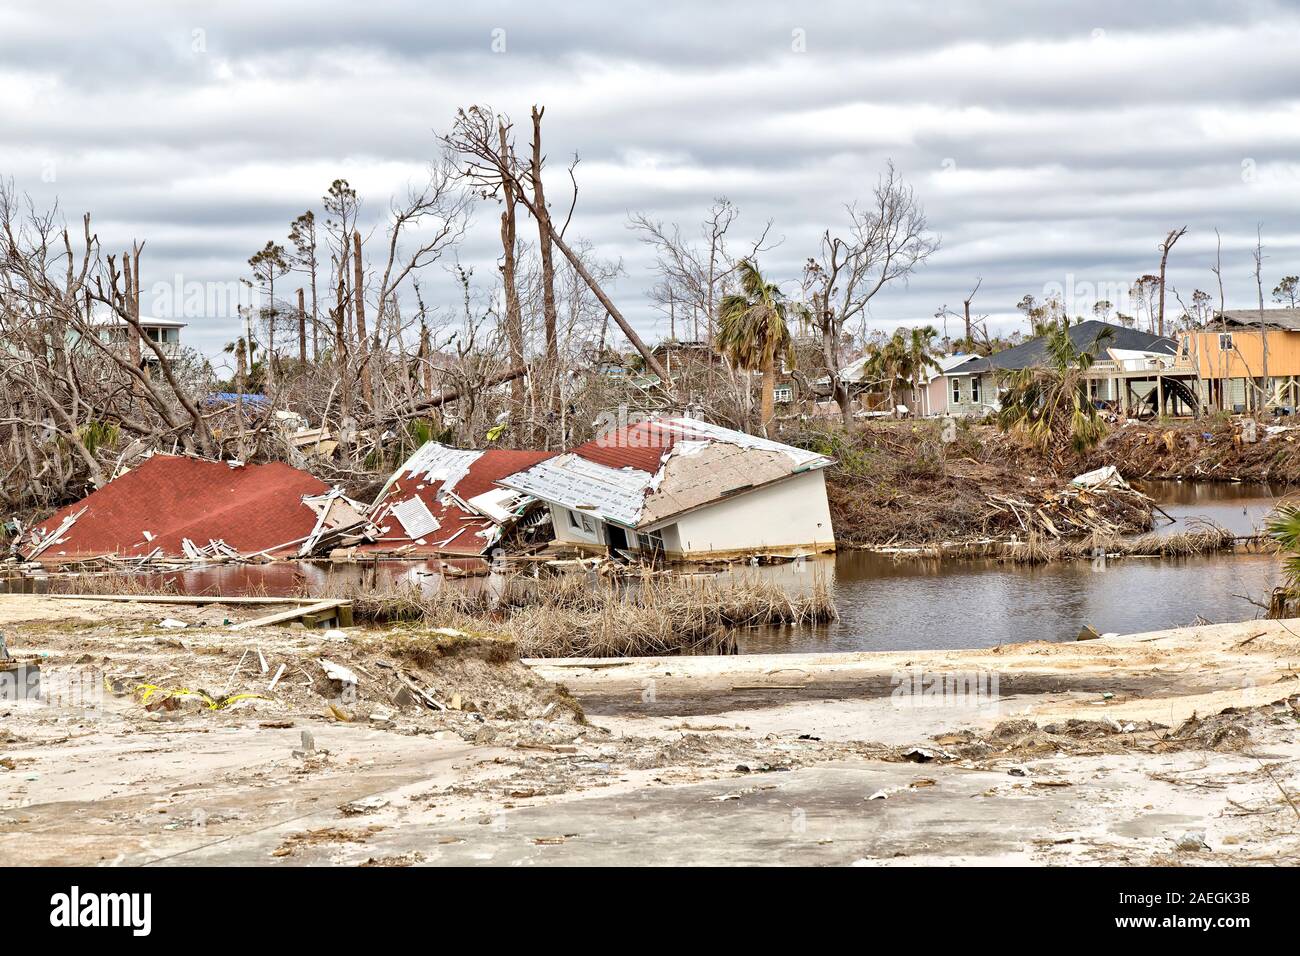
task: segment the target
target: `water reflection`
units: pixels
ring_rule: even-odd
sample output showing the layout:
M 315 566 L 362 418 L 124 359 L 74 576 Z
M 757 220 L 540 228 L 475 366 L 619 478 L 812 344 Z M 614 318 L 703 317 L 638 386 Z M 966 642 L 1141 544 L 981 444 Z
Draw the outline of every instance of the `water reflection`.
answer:
M 790 590 L 806 588 L 819 579 L 832 586 L 841 619 L 823 626 L 752 629 L 739 636 L 741 653 L 973 648 L 1026 640 L 1073 640 L 1082 626 L 1089 625 L 1102 632 L 1135 632 L 1189 624 L 1198 617 L 1213 621 L 1247 620 L 1260 614 L 1257 606 L 1280 581 L 1280 561 L 1271 554 L 1225 554 L 1175 560 L 1128 558 L 1100 563 L 1081 561 L 1027 567 L 986 560 L 949 560 L 902 558 L 865 552 L 843 552 L 838 555 L 767 567 L 738 566 L 722 573 L 723 578 L 766 578 Z M 498 575 L 444 578 L 439 561 L 350 563 L 304 562 L 222 566 L 145 576 L 150 587 L 169 586 L 193 595 L 321 594 L 332 582 L 413 582 L 430 591 L 443 587 L 499 589 L 503 579 Z M 1167 482 L 1141 483 L 1175 521 L 1161 523 L 1161 532 L 1184 530 L 1205 518 L 1243 535 L 1260 529 L 1281 490 L 1258 484 Z M 41 579 L 0 580 L 0 590 L 44 590 Z
M 1172 523 L 1157 514 L 1155 530 L 1160 533 L 1175 533 L 1185 531 L 1199 520 L 1208 520 L 1239 535 L 1248 535 L 1262 532 L 1265 522 L 1279 500 L 1287 493 L 1286 489 L 1265 484 L 1233 482 L 1196 482 L 1163 480 L 1134 482 L 1135 486 L 1153 498 L 1168 515 L 1175 519 Z
M 740 636 L 740 653 L 819 652 L 921 649 L 963 649 L 1030 640 L 1073 640 L 1085 624 L 1104 632 L 1135 632 L 1189 624 L 1199 616 L 1211 621 L 1249 620 L 1260 612 L 1247 598 L 1264 601 L 1279 579 L 1279 562 L 1272 554 L 1218 555 L 1166 561 L 1132 558 L 1106 562 L 1065 562 L 1027 567 L 982 560 L 899 559 L 867 552 L 842 552 L 832 561 L 815 562 L 801 575 L 789 567 L 748 569 L 745 574 L 770 573 L 791 588 L 806 584 L 817 573 L 832 579 L 840 620 L 819 627 L 754 629 Z

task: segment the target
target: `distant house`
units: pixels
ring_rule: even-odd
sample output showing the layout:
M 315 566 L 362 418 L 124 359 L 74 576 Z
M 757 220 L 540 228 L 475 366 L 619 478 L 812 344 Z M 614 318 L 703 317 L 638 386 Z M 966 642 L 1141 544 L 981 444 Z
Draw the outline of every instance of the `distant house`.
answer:
M 1201 397 L 1206 405 L 1240 412 L 1253 411 L 1265 404 L 1271 407 L 1288 406 L 1293 409 L 1300 405 L 1300 308 L 1229 310 L 1217 312 L 1206 328 L 1182 333 L 1179 338 L 1178 357 L 1180 364 L 1190 366 L 1201 381 Z M 1264 359 L 1265 345 L 1267 349 L 1268 378 L 1264 378 Z
M 984 396 L 996 397 L 996 388 L 982 387 L 982 380 L 971 381 L 968 375 L 952 371 L 979 357 L 971 353 L 936 357 L 937 367 L 929 366 L 923 372 L 917 386 L 908 394 L 894 396 L 912 415 L 924 417 L 953 413 L 970 414 L 977 411 Z M 866 371 L 870 356 L 864 356 L 842 368 L 841 378 L 861 411 L 893 415 L 896 409 L 889 407 L 887 391 L 881 383 L 869 381 Z M 990 410 L 984 406 L 981 414 Z
M 555 544 L 589 552 L 617 552 L 633 556 L 661 554 L 671 560 L 694 560 L 760 553 L 794 554 L 835 550 L 823 472 L 831 458 L 690 418 L 651 419 L 615 429 L 602 437 L 501 479 L 498 484 L 535 497 L 550 505 Z
M 1111 323 L 1091 320 L 1069 326 L 1069 336 L 1076 350 L 1095 357 L 1088 376 L 1090 395 L 1095 402 L 1112 404 L 1126 411 L 1144 404 L 1158 404 L 1163 411 L 1172 413 L 1194 404 L 1194 393 L 1189 384 L 1190 370 L 1176 370 L 1178 345 L 1174 340 Z M 974 358 L 947 371 L 949 394 L 948 414 L 984 414 L 999 407 L 998 390 L 1007 373 L 1048 363 L 1047 337 L 1040 336 L 988 356 Z
M 159 344 L 165 353 L 171 354 L 180 350 L 181 329 L 186 327 L 187 323 L 170 319 L 142 316 L 139 321 L 143 337 Z M 94 319 L 92 324 L 100 341 L 105 344 L 126 346 L 130 341 L 131 326 L 117 315 Z M 157 362 L 156 358 L 150 348 L 141 342 L 142 359 L 147 362 Z
M 921 416 L 959 415 L 982 415 L 997 409 L 997 387 L 983 374 L 963 370 L 980 356 L 968 353 L 936 357 L 937 367 L 929 367 L 922 373 L 922 381 L 914 391 L 910 407 L 914 414 Z
M 659 342 L 652 349 L 652 353 L 670 376 L 686 370 L 692 365 L 713 366 L 722 364 L 722 358 L 708 342 L 692 340 L 678 340 L 670 339 Z

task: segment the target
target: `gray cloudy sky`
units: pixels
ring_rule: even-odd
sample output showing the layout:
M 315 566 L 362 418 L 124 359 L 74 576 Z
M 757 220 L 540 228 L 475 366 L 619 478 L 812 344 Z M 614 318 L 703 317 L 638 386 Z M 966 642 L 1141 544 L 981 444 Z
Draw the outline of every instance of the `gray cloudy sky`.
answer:
M 424 166 L 457 106 L 486 102 L 525 121 L 532 102 L 546 104 L 547 148 L 557 177 L 548 197 L 560 203 L 566 155 L 580 152 L 581 199 L 573 228 L 605 258 L 624 260 L 616 297 L 645 334 L 666 334 L 666 322 L 646 302 L 653 260 L 626 226 L 630 211 L 685 225 L 698 221 L 713 197 L 727 195 L 741 208 L 741 237 L 771 221 L 780 243 L 760 264 L 792 290 L 822 228 L 843 222 L 843 203 L 865 196 L 891 157 L 921 198 L 944 247 L 912 282 L 878 302 L 869 321 L 878 327 L 929 320 L 943 303 L 955 308 L 976 277 L 984 277 L 976 309 L 1010 321 L 1020 296 L 1074 283 L 1080 308 L 1091 298 L 1088 283 L 1121 286 L 1158 265 L 1157 242 L 1171 226 L 1191 227 L 1171 261 L 1171 283 L 1187 297 L 1195 286 L 1213 291 L 1214 227 L 1221 228 L 1229 307 L 1255 303 L 1250 251 L 1263 224 L 1267 294 L 1280 276 L 1300 270 L 1300 10 L 1274 2 L 890 3 L 661 3 L 645 14 L 578 0 L 545 11 L 538 3 L 240 2 L 34 3 L 0 0 L 0 174 L 41 201 L 58 197 L 69 218 L 89 210 L 109 247 L 146 239 L 146 288 L 158 281 L 229 282 L 246 274 L 246 258 L 270 238 L 284 242 L 289 219 L 318 201 L 333 177 L 348 177 L 376 217 Z M 482 209 L 461 258 L 486 277 L 497 254 L 494 215 Z M 187 340 L 211 352 L 233 336 L 233 318 L 196 318 Z M 504 30 L 505 52 L 492 50 L 497 30 Z

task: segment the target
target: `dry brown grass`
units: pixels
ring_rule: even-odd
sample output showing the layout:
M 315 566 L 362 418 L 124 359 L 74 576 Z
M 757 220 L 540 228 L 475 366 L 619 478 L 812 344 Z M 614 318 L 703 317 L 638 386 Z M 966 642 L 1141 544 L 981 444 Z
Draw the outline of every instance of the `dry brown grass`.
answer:
M 95 572 L 91 573 L 54 573 L 43 579 L 32 579 L 37 593 L 102 595 L 107 594 L 134 595 L 175 595 L 183 593 L 175 579 L 165 580 L 163 575 L 119 572 Z M 214 602 L 220 599 L 214 597 Z
M 736 628 L 825 622 L 838 616 L 825 578 L 816 577 L 806 591 L 790 594 L 772 582 L 754 579 L 727 580 L 668 575 L 627 582 L 593 574 L 567 574 L 535 578 L 518 576 L 506 579 L 499 587 L 468 590 L 448 585 L 429 592 L 413 584 L 365 584 L 338 582 L 317 596 L 350 599 L 356 619 L 379 622 L 408 622 L 460 631 L 476 638 L 492 636 L 512 642 L 522 656 L 632 656 L 730 652 L 735 646 Z
M 1236 544 L 1236 537 L 1233 532 L 1208 523 L 1184 532 L 1164 535 L 1152 533 L 1129 537 L 1093 535 L 1085 539 L 1067 540 L 1050 540 L 1039 534 L 1031 534 L 1023 541 L 1007 545 L 1000 558 L 1014 563 L 1033 564 L 1053 561 L 1091 559 L 1101 556 L 1108 558 L 1131 556 L 1148 556 L 1166 558 L 1180 558 L 1233 550 Z

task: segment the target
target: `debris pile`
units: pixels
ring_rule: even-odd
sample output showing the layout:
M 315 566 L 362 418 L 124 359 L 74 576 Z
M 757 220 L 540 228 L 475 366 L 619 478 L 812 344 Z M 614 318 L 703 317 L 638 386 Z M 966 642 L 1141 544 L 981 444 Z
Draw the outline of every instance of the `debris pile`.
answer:
M 1127 424 L 1113 430 L 1091 455 L 1090 461 L 1095 464 L 1115 462 L 1129 479 L 1182 479 L 1224 481 L 1234 480 L 1287 483 L 1300 480 L 1300 427 L 1293 423 L 1295 419 L 1282 419 L 1289 424 L 1263 425 L 1248 417 L 1219 418 L 1215 417 L 1189 422 L 1150 424 Z
M 499 449 L 465 450 L 430 442 L 422 446 L 385 484 L 368 516 L 377 529 L 375 540 L 358 549 L 372 556 L 411 557 L 442 555 L 467 557 L 484 555 L 513 534 L 520 545 L 541 544 L 549 539 L 550 511 L 533 496 L 498 486 L 497 480 L 553 457 L 553 453 Z
M 1113 467 L 1108 466 L 1076 477 L 1062 489 L 1024 489 L 1016 495 L 989 494 L 989 499 L 995 508 L 1010 513 L 1025 536 L 1038 534 L 1051 539 L 1089 535 L 1111 536 L 1149 530 L 1153 524 L 1153 500 L 1130 486 Z

